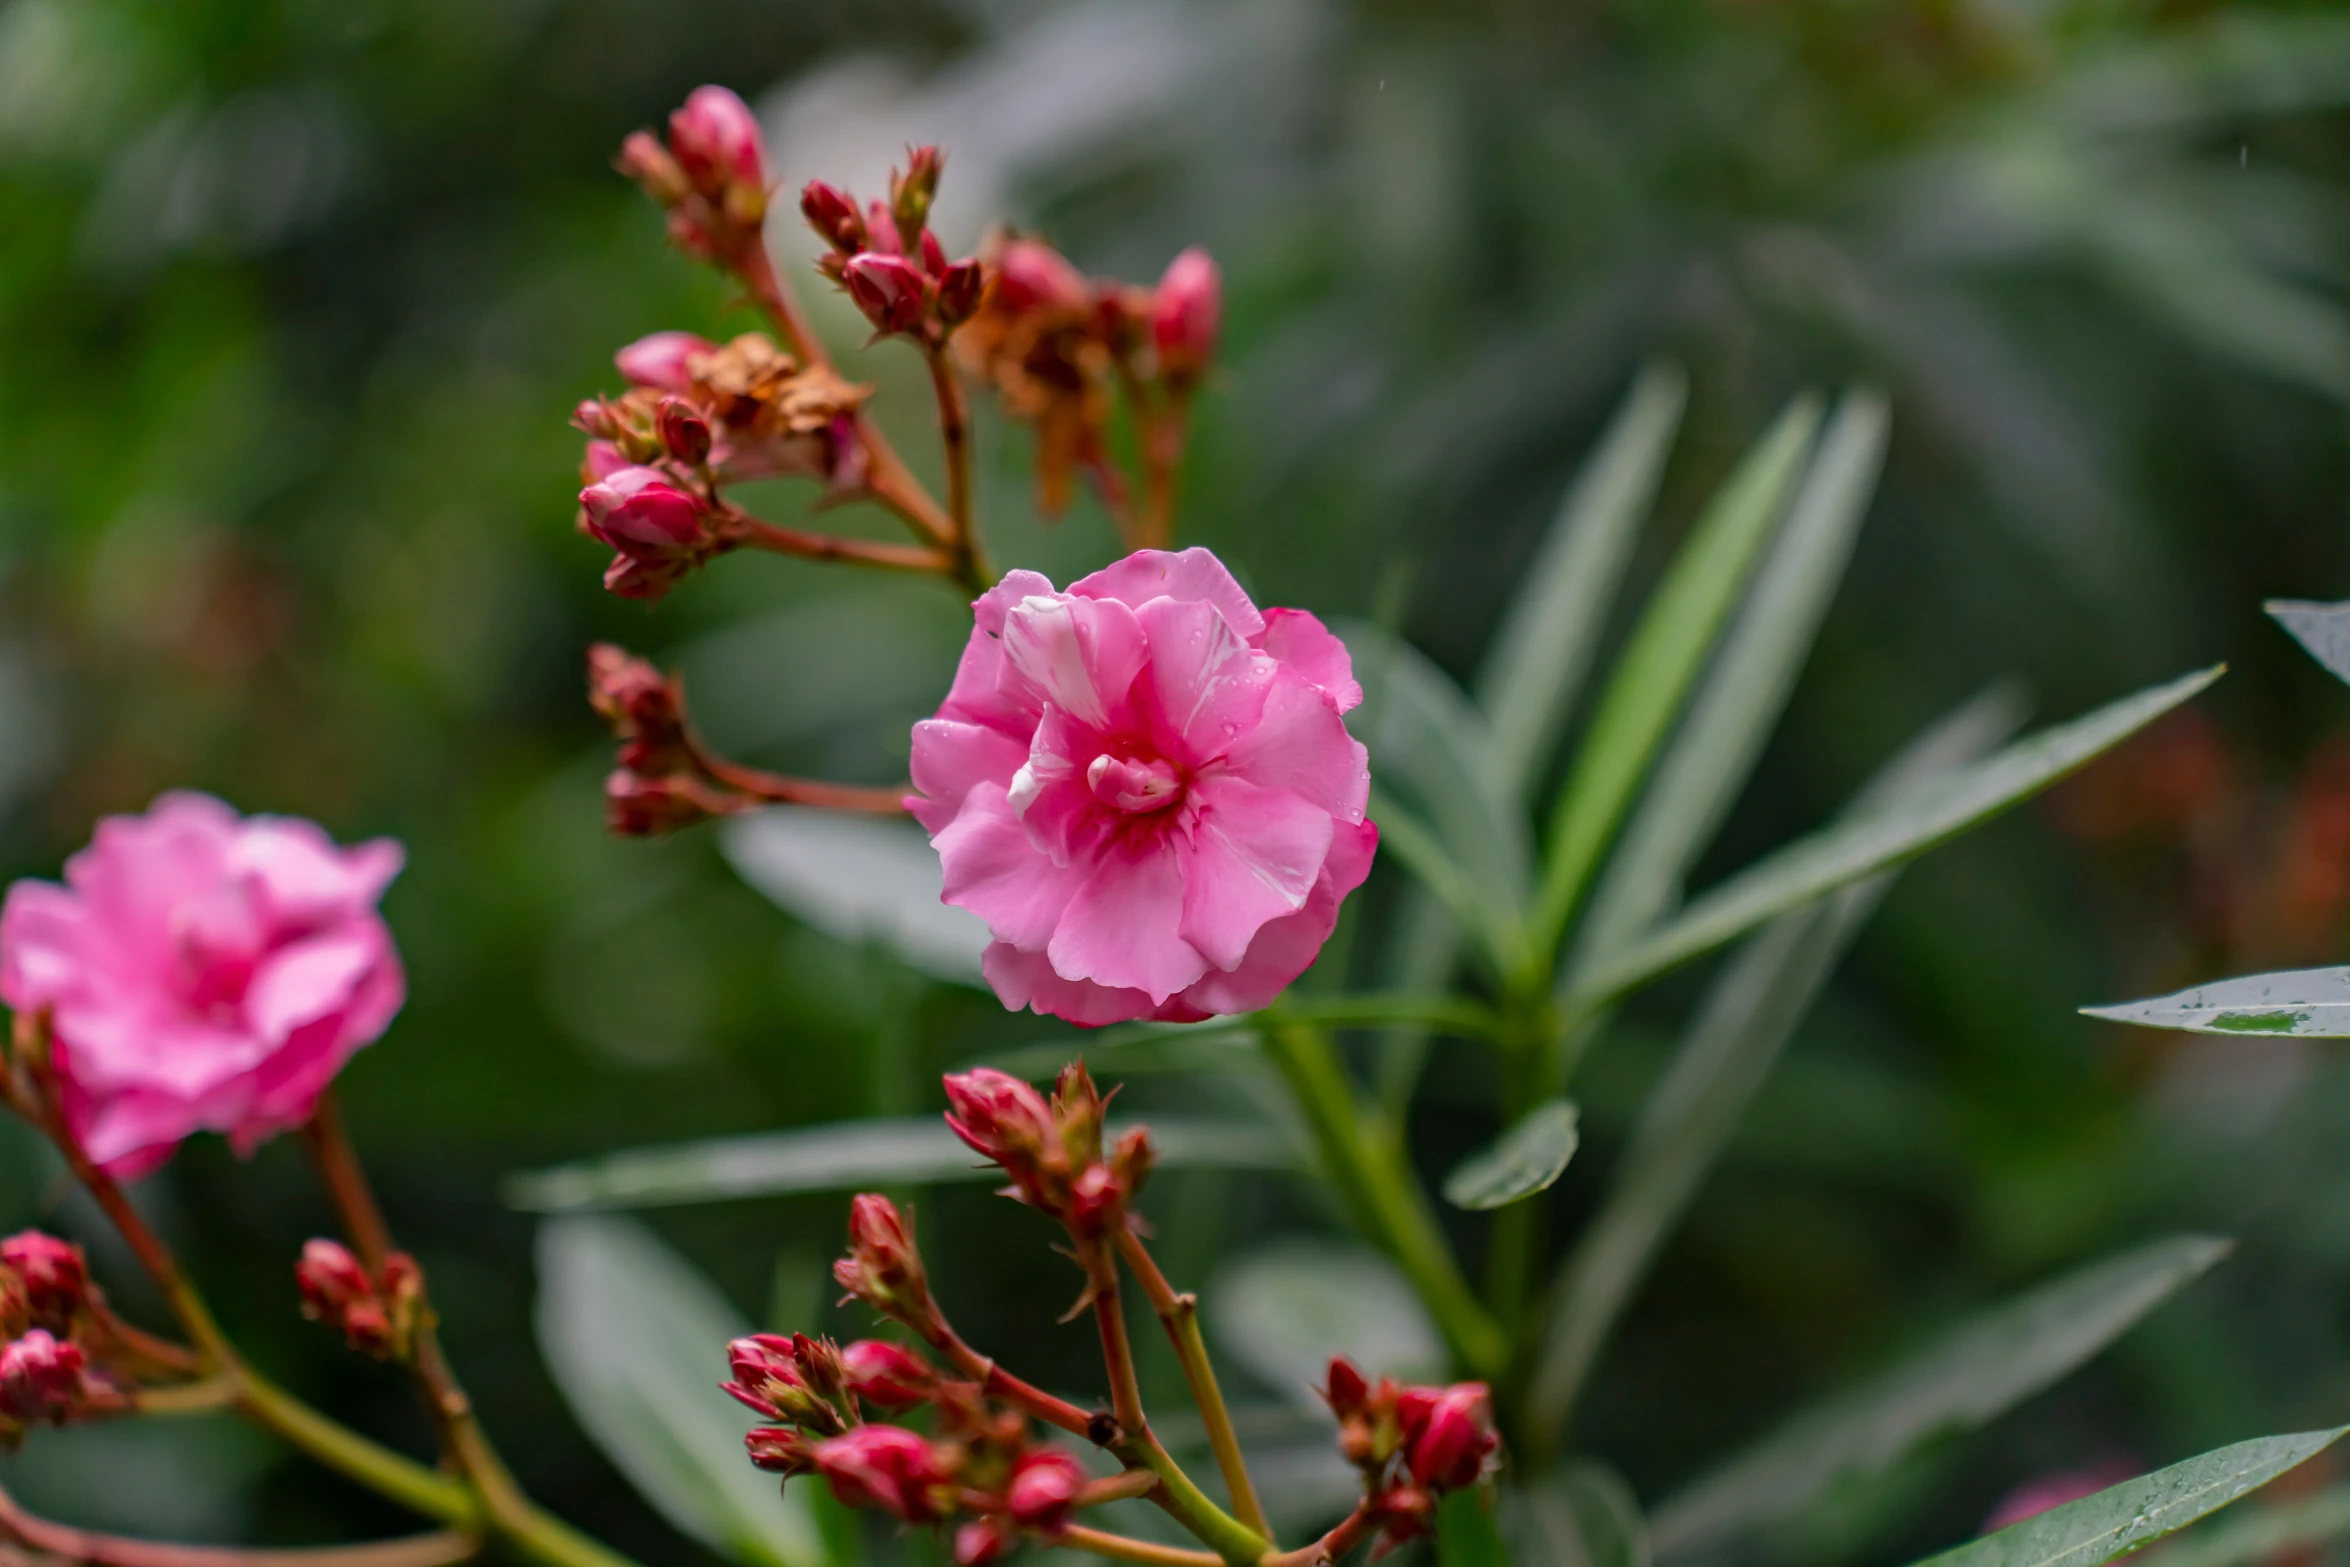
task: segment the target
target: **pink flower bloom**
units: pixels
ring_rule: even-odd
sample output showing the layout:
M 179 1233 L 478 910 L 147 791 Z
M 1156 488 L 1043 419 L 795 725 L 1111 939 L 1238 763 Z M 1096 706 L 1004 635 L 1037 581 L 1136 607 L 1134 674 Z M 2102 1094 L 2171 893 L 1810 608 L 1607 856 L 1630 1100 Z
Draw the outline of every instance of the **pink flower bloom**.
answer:
M 1139 552 L 1059 593 L 1038 573 L 1016 570 L 974 604 L 976 625 L 944 706 L 914 729 L 910 807 L 943 857 L 946 901 L 980 914 L 994 934 L 983 969 L 1002 1002 L 1095 1026 L 1143 1016 L 1182 1021 L 1264 1007 L 1309 965 L 1332 930 L 1341 900 L 1367 876 L 1378 834 L 1366 819 L 1367 755 L 1339 717 L 1361 699 L 1344 646 L 1306 611 L 1260 613 L 1211 552 Z
M 10 886 L 0 918 L 0 997 L 15 1009 L 51 1008 L 55 1062 L 69 1125 L 93 1160 L 120 1178 L 145 1174 L 197 1130 L 226 1131 L 241 1152 L 309 1117 L 319 1095 L 351 1055 L 380 1036 L 405 999 L 403 971 L 376 904 L 404 858 L 399 844 L 384 839 L 343 850 L 310 821 L 268 816 L 242 817 L 211 796 L 173 792 L 142 816 L 108 818 L 66 866 L 65 886 L 27 879 Z
M 621 348 L 613 355 L 616 366 L 632 384 L 680 394 L 690 389 L 691 377 L 686 366 L 693 355 L 717 352 L 715 344 L 691 332 L 674 330 L 653 333 Z

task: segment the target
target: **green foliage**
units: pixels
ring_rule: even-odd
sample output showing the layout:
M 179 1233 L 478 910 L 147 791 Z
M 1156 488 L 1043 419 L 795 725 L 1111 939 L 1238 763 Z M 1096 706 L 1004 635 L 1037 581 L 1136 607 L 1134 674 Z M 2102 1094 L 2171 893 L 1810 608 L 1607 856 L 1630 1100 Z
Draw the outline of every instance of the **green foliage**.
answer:
M 1485 1212 L 1524 1200 L 1550 1188 L 1564 1172 L 1578 1144 L 1577 1111 L 1571 1100 L 1553 1099 L 1529 1112 L 1488 1148 L 1460 1164 L 1443 1182 L 1444 1195 L 1455 1207 Z

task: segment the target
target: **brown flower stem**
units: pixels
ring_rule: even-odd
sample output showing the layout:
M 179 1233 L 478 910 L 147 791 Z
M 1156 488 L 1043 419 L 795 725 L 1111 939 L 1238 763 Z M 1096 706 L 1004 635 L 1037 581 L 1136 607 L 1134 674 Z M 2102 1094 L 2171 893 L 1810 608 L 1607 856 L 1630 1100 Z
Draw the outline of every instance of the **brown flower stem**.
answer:
M 1224 1559 L 1213 1552 L 1163 1545 L 1077 1525 L 1066 1525 L 1051 1541 L 1054 1545 L 1084 1551 L 1111 1559 L 1144 1564 L 1148 1567 L 1224 1567 Z
M 813 532 L 763 522 L 738 513 L 728 521 L 734 545 L 815 560 L 854 563 L 882 569 L 945 576 L 959 580 L 961 575 L 956 553 L 950 549 L 887 543 Z
M 940 345 L 928 344 L 923 347 L 938 405 L 948 487 L 947 509 L 955 531 L 950 546 L 958 561 L 957 580 L 976 595 L 984 591 L 992 576 L 979 554 L 972 484 L 972 459 L 968 403 L 962 384 Z
M 1139 1383 L 1126 1329 L 1114 1259 L 1097 1243 L 1080 1243 L 1089 1279 L 1093 1306 L 1111 1392 L 1113 1412 L 1123 1430 L 1130 1436 L 1141 1436 L 1148 1428 L 1140 1397 Z
M 236 1382 L 227 1376 L 214 1376 L 202 1380 L 165 1387 L 137 1387 L 130 1394 L 134 1413 L 144 1415 L 174 1415 L 196 1413 L 235 1407 L 240 1399 Z
M 1086 1411 L 1046 1392 L 1003 1370 L 992 1358 L 982 1355 L 961 1338 L 942 1318 L 935 1315 L 922 1335 L 967 1378 L 980 1384 L 985 1395 L 1021 1409 L 1032 1417 L 1076 1435 L 1095 1441 L 1096 1419 Z
M 760 802 L 793 803 L 875 815 L 906 815 L 904 799 L 912 786 L 866 787 L 797 778 L 745 767 L 702 752 L 699 758 L 704 770 L 728 787 L 756 797 Z
M 524 1551 L 553 1567 L 634 1567 L 625 1559 L 538 1509 L 523 1492 L 486 1435 L 437 1338 L 431 1306 L 423 1301 L 408 1362 L 443 1446 L 497 1530 Z M 369 1275 L 380 1277 L 392 1252 L 390 1232 L 345 1128 L 332 1086 L 322 1092 L 301 1134 L 346 1233 Z
M 1128 1227 L 1115 1237 L 1119 1252 L 1134 1273 L 1175 1348 L 1237 1516 L 1247 1527 L 1270 1539 L 1272 1532 L 1249 1474 L 1227 1406 L 1223 1400 L 1199 1325 L 1196 1295 L 1174 1292 L 1139 1237 Z
M 4 1490 L 0 1490 L 0 1532 L 43 1555 L 93 1567 L 449 1567 L 478 1553 L 479 1540 L 460 1530 L 445 1530 L 367 1544 L 299 1549 L 231 1548 L 179 1544 L 98 1533 L 53 1522 L 31 1514 Z
M 1320 1539 L 1292 1552 L 1268 1555 L 1258 1567 L 1321 1567 L 1335 1561 L 1375 1531 L 1376 1523 L 1371 1500 L 1366 1498 L 1343 1520 Z
M 852 416 L 858 438 L 868 458 L 870 474 L 867 487 L 874 499 L 933 542 L 951 547 L 958 536 L 954 521 L 913 475 L 871 420 L 860 411 Z M 833 359 L 776 271 L 763 243 L 748 246 L 735 269 L 755 300 L 802 362 L 832 369 Z
M 1116 1476 L 1090 1481 L 1079 1492 L 1074 1505 L 1081 1508 L 1147 1496 L 1159 1487 L 1159 1482 L 1156 1475 L 1146 1468 L 1135 1468 Z

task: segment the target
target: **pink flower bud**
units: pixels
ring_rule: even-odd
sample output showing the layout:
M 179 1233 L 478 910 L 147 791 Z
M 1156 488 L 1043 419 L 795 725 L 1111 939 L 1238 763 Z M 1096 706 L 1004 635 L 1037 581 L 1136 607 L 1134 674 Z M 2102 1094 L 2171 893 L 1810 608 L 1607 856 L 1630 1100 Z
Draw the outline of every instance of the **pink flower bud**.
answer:
M 1075 1512 L 1077 1498 L 1088 1478 L 1078 1459 L 1060 1447 L 1042 1446 L 1027 1451 L 1019 1460 L 1005 1494 L 1007 1511 L 1020 1526 L 1050 1534 L 1062 1528 Z
M 776 1427 L 759 1427 L 745 1435 L 745 1446 L 751 1461 L 758 1468 L 789 1477 L 814 1471 L 813 1442 L 798 1430 Z
M 722 86 L 706 85 L 696 88 L 669 120 L 669 149 L 696 189 L 709 196 L 732 186 L 743 186 L 762 191 L 766 183 L 762 138 L 757 119 L 739 96 Z
M 980 1068 L 969 1072 L 948 1075 L 942 1080 L 950 1108 L 944 1119 L 957 1136 L 984 1158 L 1010 1169 L 1013 1164 L 1030 1162 L 1058 1139 L 1053 1117 L 1045 1101 L 1028 1083 L 994 1069 Z
M 867 1339 L 853 1342 L 840 1351 L 840 1362 L 846 1387 L 860 1398 L 886 1409 L 904 1409 L 927 1401 L 935 1384 L 935 1372 L 920 1355 L 888 1341 Z
M 918 269 L 901 256 L 867 253 L 848 261 L 843 278 L 852 300 L 880 332 L 909 332 L 919 328 L 928 307 L 929 286 Z
M 619 759 L 623 767 L 640 773 L 655 774 L 686 770 L 696 765 L 694 747 L 686 730 L 682 697 L 678 686 L 649 663 L 610 643 L 591 646 L 588 656 L 589 702 L 620 739 Z
M 882 1194 L 866 1193 L 853 1198 L 850 1215 L 850 1251 L 834 1265 L 835 1280 L 852 1296 L 921 1332 L 928 1327 L 931 1308 L 924 1269 L 904 1220 L 893 1203 Z
M 985 289 L 986 276 L 982 263 L 975 258 L 964 258 L 946 267 L 939 280 L 937 310 L 942 324 L 950 329 L 961 324 L 976 313 Z
M 676 159 L 648 132 L 638 131 L 626 137 L 613 165 L 617 170 L 635 182 L 664 207 L 674 206 L 691 192 L 691 183 Z
M 21 1279 L 33 1322 L 64 1332 L 87 1301 L 90 1286 L 81 1247 L 45 1233 L 27 1230 L 0 1241 L 0 1260 Z
M 712 544 L 702 503 L 671 485 L 663 474 L 649 467 L 626 468 L 582 491 L 580 498 L 587 532 L 619 553 L 606 575 L 606 587 L 622 597 L 653 599 L 661 596 L 699 562 Z
M 600 398 L 584 399 L 576 405 L 571 420 L 573 427 L 601 441 L 608 441 L 618 433 L 620 426 L 611 407 Z
M 740 801 L 721 795 L 691 776 L 647 777 L 622 767 L 608 775 L 605 784 L 607 829 L 619 836 L 653 836 L 681 829 L 740 808 Z M 607 586 L 613 585 L 613 573 L 607 572 Z M 648 595 L 621 593 L 625 596 L 643 597 Z
M 1076 1229 L 1091 1235 L 1114 1231 L 1119 1216 L 1124 1212 L 1127 1193 L 1123 1184 L 1109 1167 L 1098 1162 L 1086 1166 L 1070 1184 L 1066 1220 Z
M 600 482 L 623 469 L 634 465 L 617 444 L 607 440 L 591 440 L 586 446 L 583 454 L 582 471 L 583 482 L 591 484 Z
M 318 1238 L 307 1241 L 294 1271 L 305 1317 L 340 1328 L 345 1313 L 354 1303 L 372 1297 L 375 1287 L 354 1255 L 344 1245 L 328 1239 Z
M 1180 253 L 1165 270 L 1153 297 L 1151 329 L 1162 373 L 1177 382 L 1190 382 L 1203 374 L 1212 358 L 1219 333 L 1221 306 L 1221 271 L 1205 250 L 1194 246 Z
M 878 254 L 903 255 L 905 247 L 890 208 L 884 203 L 877 200 L 869 203 L 866 210 L 867 251 Z
M 839 188 L 820 180 L 812 180 L 802 189 L 801 212 L 813 230 L 840 254 L 853 255 L 865 249 L 867 244 L 866 226 L 853 198 Z
M 692 377 L 687 365 L 694 356 L 716 352 L 716 345 L 696 334 L 679 330 L 655 332 L 624 346 L 613 356 L 616 365 L 632 384 L 680 394 L 691 389 Z
M 1035 309 L 1082 311 L 1088 307 L 1093 291 L 1076 268 L 1050 246 L 1032 239 L 1018 239 L 1007 243 L 997 261 L 997 299 L 1004 310 L 1017 313 Z
M 878 1508 L 908 1523 L 936 1523 L 951 1512 L 955 1498 L 955 1471 L 947 1456 L 922 1436 L 897 1426 L 866 1424 L 817 1444 L 810 1455 L 817 1470 L 825 1476 L 836 1498 L 846 1506 Z
M 697 469 L 705 464 L 711 451 L 712 435 L 709 424 L 699 411 L 681 397 L 669 396 L 662 399 L 656 414 L 656 429 L 663 448 L 678 462 Z
M 1017 1541 L 1017 1533 L 999 1518 L 990 1516 L 966 1522 L 956 1530 L 953 1542 L 953 1555 L 958 1567 L 984 1567 L 1006 1553 Z
M 1499 1442 L 1491 1422 L 1489 1389 L 1482 1383 L 1462 1383 L 1443 1388 L 1427 1404 L 1424 1419 L 1404 1418 L 1408 1442 L 1407 1463 L 1415 1479 L 1432 1490 L 1458 1489 L 1475 1483 Z
M 771 1334 L 758 1334 L 734 1340 L 727 1346 L 732 1379 L 721 1388 L 756 1413 L 771 1419 L 787 1419 L 796 1423 L 837 1430 L 843 1420 L 826 1395 L 837 1369 L 814 1341 Z
M 932 281 L 941 278 L 947 269 L 948 263 L 942 245 L 933 232 L 923 230 L 918 248 L 921 269 Z
M 0 1411 L 20 1421 L 62 1423 L 80 1409 L 84 1400 L 84 1353 L 77 1344 L 59 1341 L 44 1329 L 35 1328 L 0 1349 Z

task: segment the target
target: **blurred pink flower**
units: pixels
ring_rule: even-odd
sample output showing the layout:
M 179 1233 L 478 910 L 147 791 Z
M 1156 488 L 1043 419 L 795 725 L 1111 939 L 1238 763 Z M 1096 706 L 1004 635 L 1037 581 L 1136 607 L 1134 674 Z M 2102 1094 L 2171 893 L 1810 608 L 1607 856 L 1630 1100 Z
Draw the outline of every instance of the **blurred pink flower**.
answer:
M 1003 1002 L 1094 1026 L 1143 1016 L 1186 1021 L 1265 1006 L 1312 961 L 1332 930 L 1341 900 L 1367 876 L 1378 835 L 1366 818 L 1367 754 L 1339 718 L 1362 698 L 1344 645 L 1306 611 L 1259 611 L 1210 551 L 1179 552 L 1141 551 L 1059 593 L 1038 573 L 1016 570 L 974 604 L 976 625 L 944 706 L 914 729 L 910 807 L 943 857 L 946 901 L 980 914 L 995 938 L 983 957 L 985 974 Z
M 632 384 L 674 393 L 690 391 L 693 377 L 688 367 L 694 356 L 715 353 L 718 345 L 691 332 L 674 330 L 651 333 L 619 349 L 614 356 L 615 365 Z
M 2022 1482 L 2003 1495 L 1986 1517 L 1979 1532 L 1989 1534 L 2106 1489 L 2136 1476 L 2141 1471 L 2131 1461 L 2109 1458 L 2080 1468 L 2039 1474 Z
M 172 792 L 140 816 L 109 817 L 66 866 L 65 885 L 25 879 L 10 886 L 0 917 L 0 997 L 15 1009 L 51 1008 L 56 1070 L 69 1126 L 92 1159 L 117 1177 L 136 1177 L 160 1165 L 193 1131 L 225 1131 L 241 1152 L 309 1117 L 319 1095 L 352 1054 L 381 1035 L 405 999 L 404 974 L 376 902 L 403 862 L 401 846 L 385 839 L 344 850 L 308 820 L 267 816 L 244 818 L 209 795 Z

